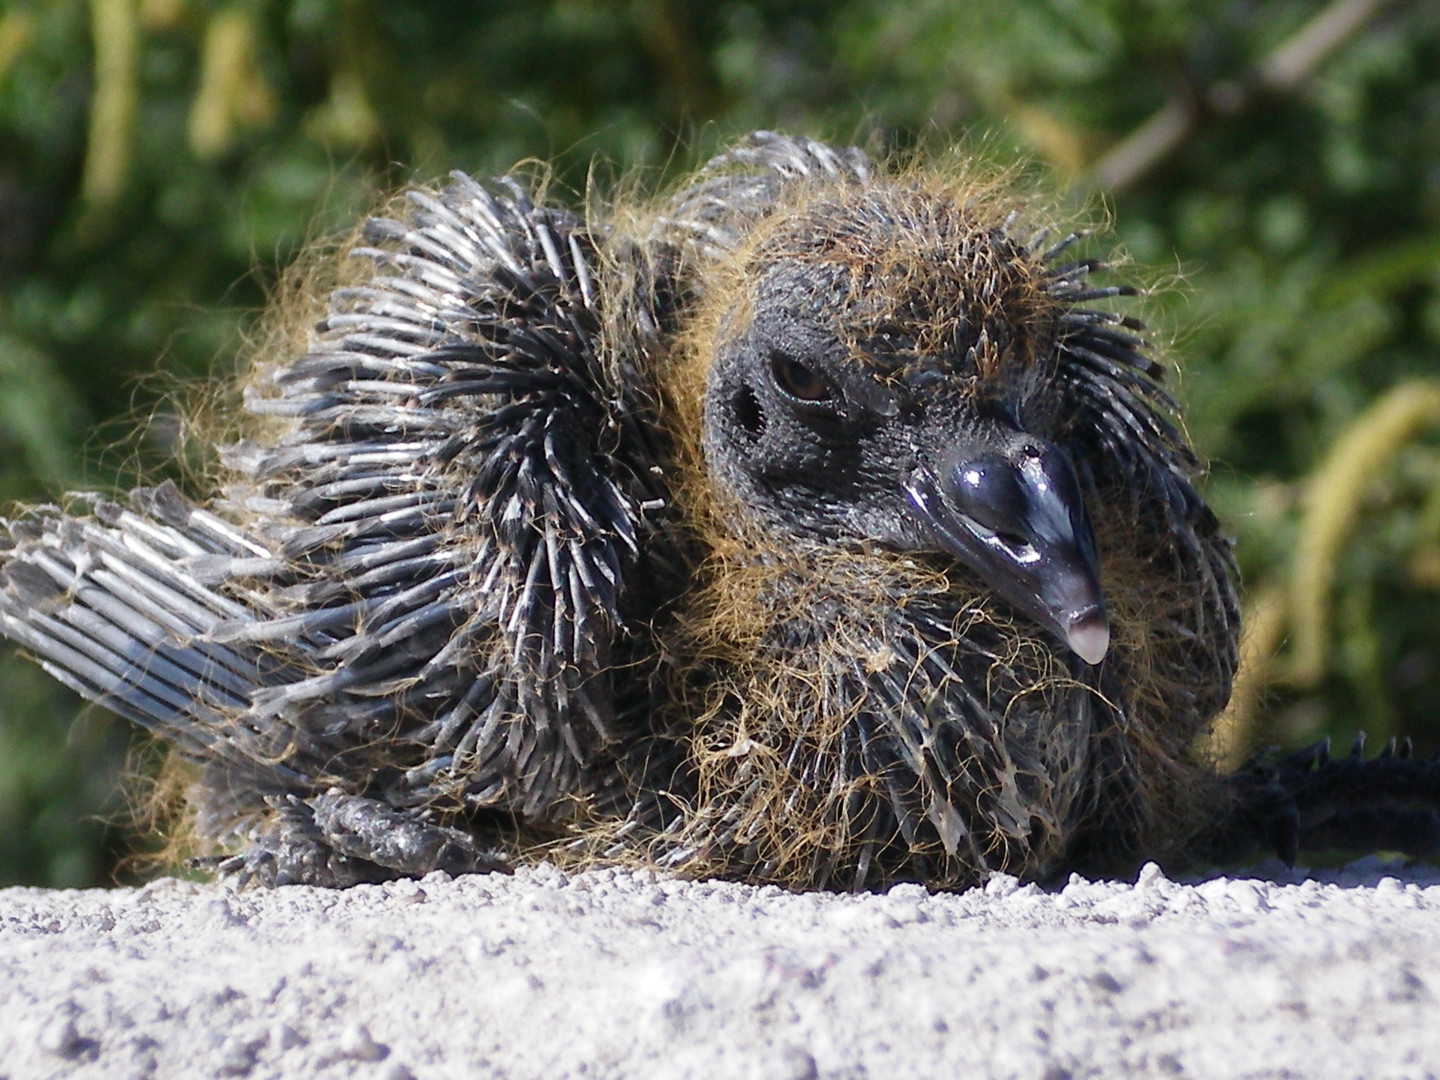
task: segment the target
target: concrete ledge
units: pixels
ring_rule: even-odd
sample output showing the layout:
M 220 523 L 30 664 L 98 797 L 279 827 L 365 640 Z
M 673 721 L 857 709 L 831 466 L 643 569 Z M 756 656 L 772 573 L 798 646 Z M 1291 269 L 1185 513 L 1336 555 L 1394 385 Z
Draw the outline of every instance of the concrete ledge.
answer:
M 568 876 L 544 865 L 505 876 L 430 879 L 334 892 L 295 887 L 266 892 L 164 880 L 135 891 L 0 890 L 0 1077 L 450 1078 L 681 1077 L 774 1080 L 953 1077 L 1440 1077 L 1440 873 L 1365 861 L 1337 874 L 1175 883 L 1150 866 L 1135 885 L 1078 881 L 1049 893 L 1002 876 L 967 894 L 933 896 L 913 885 L 870 896 L 793 895 L 771 888 L 676 881 L 614 869 Z

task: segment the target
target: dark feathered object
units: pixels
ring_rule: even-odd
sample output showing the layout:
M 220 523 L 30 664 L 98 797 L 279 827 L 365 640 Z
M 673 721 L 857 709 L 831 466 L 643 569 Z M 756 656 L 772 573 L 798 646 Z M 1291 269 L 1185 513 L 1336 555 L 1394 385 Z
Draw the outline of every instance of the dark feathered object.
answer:
M 442 192 L 411 191 L 395 218 L 369 221 L 356 255 L 367 267 L 334 293 L 303 354 L 256 367 L 245 391 L 256 434 L 221 451 L 231 479 L 207 510 L 165 485 L 74 514 L 46 506 L 8 523 L 0 595 L 3 629 L 74 689 L 163 737 L 198 770 L 189 798 L 200 838 L 235 855 L 221 865 L 262 881 L 332 884 L 497 865 L 530 849 L 576 859 L 641 858 L 690 871 L 807 886 L 863 887 L 903 878 L 957 887 L 998 868 L 1032 877 L 1265 838 L 1289 852 L 1310 816 L 1351 813 L 1339 782 L 1306 803 L 1296 792 L 1339 767 L 1315 754 L 1225 783 L 1195 755 L 1195 743 L 1228 699 L 1239 625 L 1230 544 L 1194 488 L 1198 467 L 1135 323 L 1096 303 L 1128 290 L 1090 282 L 1096 263 L 1069 254 L 1073 238 L 1033 231 L 993 191 L 943 175 L 879 169 L 863 153 L 760 132 L 713 161 L 666 202 L 588 219 L 532 202 L 515 182 L 486 186 L 458 173 Z M 1433 769 L 1390 758 L 1413 787 L 1434 788 Z

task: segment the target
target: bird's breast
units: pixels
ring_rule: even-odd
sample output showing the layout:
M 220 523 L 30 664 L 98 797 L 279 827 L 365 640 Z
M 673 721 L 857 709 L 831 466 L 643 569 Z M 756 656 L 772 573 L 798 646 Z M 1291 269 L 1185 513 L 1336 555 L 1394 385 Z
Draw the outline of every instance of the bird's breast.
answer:
M 674 696 L 685 716 L 696 805 L 728 808 L 713 848 L 767 867 L 764 874 L 805 884 L 859 884 L 876 869 L 948 885 L 970 880 L 991 868 L 1033 873 L 1058 855 L 1074 825 L 1087 779 L 1087 754 L 1105 704 L 1073 670 L 1066 650 L 1037 629 L 1016 621 L 995 598 L 922 562 L 879 551 L 845 551 L 801 543 L 779 550 L 743 544 L 715 555 L 670 644 L 682 685 Z

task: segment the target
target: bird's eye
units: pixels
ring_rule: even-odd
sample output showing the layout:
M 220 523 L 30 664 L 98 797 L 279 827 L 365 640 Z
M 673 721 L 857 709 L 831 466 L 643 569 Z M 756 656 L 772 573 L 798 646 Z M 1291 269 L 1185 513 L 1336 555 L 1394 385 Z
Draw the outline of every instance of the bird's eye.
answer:
M 776 385 L 784 395 L 801 404 L 828 404 L 836 398 L 835 389 L 827 378 L 812 368 L 787 356 L 775 355 L 771 362 L 772 376 Z

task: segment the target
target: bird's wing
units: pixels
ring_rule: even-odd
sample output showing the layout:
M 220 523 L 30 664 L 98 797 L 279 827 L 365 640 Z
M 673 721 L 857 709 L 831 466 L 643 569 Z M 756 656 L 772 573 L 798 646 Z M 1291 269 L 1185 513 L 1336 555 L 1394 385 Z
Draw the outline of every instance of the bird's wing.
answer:
M 369 221 L 357 254 L 371 269 L 334 293 L 303 354 L 257 370 L 246 397 L 263 430 L 224 452 L 235 478 L 211 515 L 168 491 L 139 493 L 130 509 L 104 503 L 89 517 L 42 511 L 10 525 L 0 600 L 6 634 L 32 648 L 62 681 L 175 742 L 202 764 L 270 769 L 280 789 L 311 796 L 333 785 L 395 806 L 492 807 L 534 818 L 582 791 L 584 764 L 597 748 L 625 736 L 614 706 L 611 674 L 646 536 L 666 510 L 661 442 L 636 358 L 604 345 L 596 244 L 575 216 L 533 204 L 517 183 L 485 186 L 458 173 L 442 191 L 410 191 L 395 218 Z
M 653 402 L 634 358 L 604 344 L 599 257 L 584 223 L 567 213 L 535 205 L 515 182 L 485 186 L 458 172 L 444 190 L 408 192 L 402 216 L 369 221 L 358 255 L 374 263 L 369 279 L 336 291 L 306 355 L 273 369 L 251 388 L 249 410 L 286 421 L 279 439 L 237 446 L 229 456 L 246 480 L 229 494 L 233 514 L 251 517 L 279 554 L 285 572 L 259 589 L 254 606 L 268 615 L 223 629 L 225 640 L 278 643 L 298 634 L 327 636 L 308 678 L 269 685 L 255 695 L 253 710 L 304 726 L 328 725 L 352 759 L 348 772 L 363 775 L 367 745 L 380 740 L 375 769 L 407 769 L 388 783 L 385 800 L 400 806 L 438 799 L 538 816 L 581 790 L 583 766 L 597 748 L 624 737 L 612 700 L 615 651 L 645 538 L 667 506 Z

